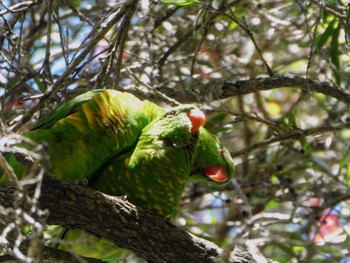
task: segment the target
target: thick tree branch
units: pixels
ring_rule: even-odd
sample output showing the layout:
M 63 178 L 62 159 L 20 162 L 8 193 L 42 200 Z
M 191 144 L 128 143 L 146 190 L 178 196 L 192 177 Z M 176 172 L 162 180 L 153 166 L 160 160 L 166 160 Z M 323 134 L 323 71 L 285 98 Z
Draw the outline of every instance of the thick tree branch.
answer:
M 350 93 L 347 91 L 329 82 L 320 82 L 307 78 L 297 76 L 283 75 L 278 75 L 274 77 L 261 78 L 257 78 L 249 80 L 241 80 L 233 82 L 226 82 L 223 87 L 223 92 L 222 96 L 225 98 L 232 96 L 234 96 L 246 94 L 264 90 L 269 90 L 279 88 L 297 88 L 302 90 L 306 92 L 318 92 L 330 97 L 332 97 L 347 104 L 350 104 Z
M 40 247 L 41 251 L 40 263 L 53 263 L 51 262 L 58 263 L 106 263 L 106 261 L 98 260 L 98 259 L 82 257 L 77 255 L 72 255 L 71 253 L 67 252 L 57 249 L 45 246 Z M 0 256 L 0 262 L 13 263 L 18 263 L 19 261 L 14 256 L 8 255 L 4 255 Z M 29 248 L 24 246 L 23 245 L 23 250 L 27 250 Z
M 113 241 L 117 246 L 132 250 L 135 254 L 152 262 L 217 262 L 221 256 L 222 250 L 214 244 L 191 234 L 178 228 L 166 220 L 156 216 L 123 200 L 105 195 L 99 192 L 77 185 L 65 183 L 50 177 L 46 177 L 42 185 L 40 199 L 40 204 L 42 209 L 47 209 L 51 212 L 48 217 L 48 224 L 57 224 L 67 228 L 76 228 L 83 229 L 97 236 Z M 5 185 L 0 185 L 0 193 L 5 193 L 0 195 L 0 204 L 4 207 L 10 207 L 15 197 L 15 189 Z M 244 254 L 237 252 L 230 262 L 254 262 L 248 254 Z
M 254 93 L 259 91 L 270 90 L 280 88 L 295 88 L 310 93 L 317 92 L 336 99 L 350 106 L 350 92 L 339 87 L 329 82 L 319 82 L 311 79 L 298 76 L 288 75 L 276 75 L 272 77 L 265 77 L 241 80 L 224 81 L 220 80 L 213 80 L 206 84 L 199 83 L 195 81 L 193 82 L 186 92 L 176 92 L 172 89 L 164 87 L 160 87 L 159 90 L 171 97 L 174 98 L 183 103 L 198 102 L 198 97 L 203 101 L 211 102 L 214 99 L 223 99 L 231 97 Z M 142 97 L 142 94 L 137 94 L 138 96 Z

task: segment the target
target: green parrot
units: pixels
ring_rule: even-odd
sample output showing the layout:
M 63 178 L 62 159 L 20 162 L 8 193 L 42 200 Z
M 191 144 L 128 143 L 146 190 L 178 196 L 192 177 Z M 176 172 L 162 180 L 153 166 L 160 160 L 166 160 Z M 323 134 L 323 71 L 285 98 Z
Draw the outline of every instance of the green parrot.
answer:
M 216 136 L 212 134 L 203 127 L 205 120 L 204 114 L 195 106 L 185 105 L 169 109 L 162 108 L 146 100 L 142 101 L 128 93 L 123 93 L 113 90 L 98 90 L 85 93 L 67 102 L 43 118 L 29 131 L 22 134 L 38 143 L 46 144 L 50 163 L 49 167 L 52 174 L 64 180 L 73 182 L 87 179 L 89 187 L 110 195 L 119 196 L 126 196 L 129 201 L 165 218 L 171 218 L 176 214 L 185 185 L 188 181 L 201 182 L 214 186 L 225 186 L 233 176 L 234 170 L 233 162 L 229 153 Z M 75 248 L 78 253 L 86 256 L 103 257 L 108 249 L 111 259 L 121 251 L 112 249 L 113 245 L 105 240 L 97 240 L 78 230 L 70 230 L 65 239 L 71 241 L 79 239 L 88 240 L 97 249 L 92 249 L 77 245 Z M 19 177 L 25 176 L 28 170 L 11 155 L 8 159 Z M 8 177 L 4 176 L 1 180 L 6 181 Z
M 157 214 L 168 218 L 173 217 L 177 210 L 185 186 L 188 181 L 201 182 L 213 186 L 222 186 L 226 185 L 232 176 L 234 171 L 233 162 L 227 149 L 222 145 L 217 137 L 209 132 L 204 128 L 200 128 L 199 132 L 197 148 L 193 162 L 189 170 L 184 170 L 185 164 L 189 158 L 176 150 L 169 144 L 164 146 L 161 142 L 153 143 L 144 143 L 142 142 L 149 132 L 158 128 L 155 122 L 145 128 L 146 132 L 142 134 L 139 142 L 135 148 L 124 155 L 119 156 L 112 161 L 100 172 L 94 176 L 95 180 L 91 180 L 91 187 L 95 189 L 110 195 L 119 196 L 126 195 L 128 200 Z
M 31 130 L 23 134 L 37 143 L 46 144 L 52 174 L 64 180 L 73 182 L 78 180 L 87 179 L 90 187 L 108 194 L 118 196 L 127 196 L 128 200 L 161 216 L 169 218 L 175 215 L 184 188 L 188 180 L 197 182 L 202 181 L 215 186 L 226 185 L 234 174 L 233 162 L 228 152 L 221 144 L 217 137 L 208 132 L 203 126 L 205 122 L 205 116 L 199 109 L 191 105 L 184 105 L 167 110 L 160 107 L 146 100 L 142 101 L 128 93 L 123 93 L 113 90 L 99 90 L 88 92 L 77 97 L 66 103 L 39 121 Z M 26 174 L 25 168 L 12 157 L 10 162 L 15 167 L 15 171 L 20 177 Z M 6 180 L 5 176 L 2 181 Z

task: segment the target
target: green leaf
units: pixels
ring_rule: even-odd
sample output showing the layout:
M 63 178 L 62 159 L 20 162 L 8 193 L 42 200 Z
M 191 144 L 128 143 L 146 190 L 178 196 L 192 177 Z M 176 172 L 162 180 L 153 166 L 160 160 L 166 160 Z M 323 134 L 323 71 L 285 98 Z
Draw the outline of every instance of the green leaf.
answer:
M 312 149 L 308 141 L 304 138 L 300 138 L 299 141 L 300 145 L 301 143 L 302 148 L 305 152 L 306 156 L 312 156 Z
M 272 200 L 269 200 L 265 206 L 266 209 L 271 209 L 269 210 L 274 209 L 275 209 L 279 207 L 280 206 L 280 202 L 274 199 L 270 199 Z
M 339 44 L 339 36 L 341 28 L 339 24 L 338 26 L 335 30 L 332 36 L 331 47 L 331 60 L 336 69 L 334 71 L 334 76 L 337 84 L 339 85 L 341 80 L 339 73 L 340 65 L 340 59 Z
M 70 4 L 75 8 L 79 8 L 81 4 L 81 0 L 70 0 Z
M 213 128 L 218 126 L 218 124 L 222 124 L 224 121 L 228 116 L 228 114 L 226 113 L 217 113 L 219 114 L 214 114 L 210 115 L 210 119 L 209 117 L 204 127 L 212 131 Z
M 335 29 L 334 28 L 335 22 L 336 24 L 336 19 L 333 19 L 328 25 L 328 26 L 322 35 L 316 39 L 316 46 L 319 51 L 327 42 L 333 34 Z
M 346 175 L 344 179 L 344 183 L 347 185 L 350 185 L 350 162 L 347 167 Z
M 289 128 L 297 128 L 298 126 L 297 121 L 296 114 L 293 109 L 292 111 L 288 111 L 285 116 L 281 119 L 279 124 L 283 127 Z
M 43 84 L 40 80 L 41 79 L 35 78 L 34 79 L 34 80 L 38 87 L 41 92 L 44 93 L 46 90 L 45 86 Z
M 170 5 L 184 6 L 191 5 L 196 3 L 196 0 L 162 0 L 162 3 Z
M 33 228 L 29 225 L 27 225 L 22 228 L 22 233 L 25 234 L 29 234 L 32 229 Z
M 201 8 L 199 12 L 198 12 L 194 21 L 194 28 L 193 26 L 194 34 L 195 34 L 197 26 L 201 23 L 200 22 L 201 18 L 203 17 L 206 11 L 206 8 Z
M 329 174 L 332 174 L 332 171 L 328 164 L 320 158 L 316 156 L 312 156 L 311 159 L 313 162 L 320 170 L 325 172 Z
M 350 159 L 350 147 L 349 147 L 344 154 L 342 159 L 339 162 L 339 171 L 343 169 L 345 166 L 345 165 L 349 163 Z

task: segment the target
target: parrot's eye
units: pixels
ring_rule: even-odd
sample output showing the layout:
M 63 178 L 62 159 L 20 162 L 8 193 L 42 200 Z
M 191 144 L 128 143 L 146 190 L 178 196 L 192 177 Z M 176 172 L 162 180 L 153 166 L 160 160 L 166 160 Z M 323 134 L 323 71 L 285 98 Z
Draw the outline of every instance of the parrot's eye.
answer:
M 167 115 L 167 118 L 172 118 L 176 116 L 176 115 L 175 111 L 171 111 L 173 112 L 169 112 Z
M 224 149 L 220 148 L 219 149 L 219 153 L 220 153 L 223 158 L 225 154 L 225 153 Z

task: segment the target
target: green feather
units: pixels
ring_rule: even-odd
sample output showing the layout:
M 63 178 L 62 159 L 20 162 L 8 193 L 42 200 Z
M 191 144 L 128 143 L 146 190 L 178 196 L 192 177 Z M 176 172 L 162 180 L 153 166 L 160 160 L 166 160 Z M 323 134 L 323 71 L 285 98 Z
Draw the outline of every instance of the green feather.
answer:
M 181 169 L 188 166 L 180 163 L 186 161 L 182 159 L 182 151 L 178 152 L 170 146 L 171 144 L 165 136 L 164 142 L 150 140 L 141 134 L 139 145 L 136 148 L 126 154 L 113 159 L 107 167 L 98 172 L 97 178 L 92 187 L 100 191 L 111 195 L 120 196 L 126 196 L 129 200 L 162 216 L 169 217 L 175 214 L 179 203 L 184 186 L 189 180 L 196 182 L 203 182 L 212 186 L 223 186 L 228 184 L 234 173 L 234 168 L 232 159 L 227 151 L 216 136 L 207 131 L 205 128 L 201 128 L 198 137 L 198 142 L 195 151 L 188 149 L 186 158 L 190 161 L 192 157 L 187 158 L 195 152 L 190 171 Z M 222 183 L 213 181 L 203 174 L 203 169 L 210 166 L 224 166 L 228 174 L 228 180 Z M 156 123 L 145 128 L 149 133 L 152 129 L 157 127 Z M 158 207 L 162 207 L 164 211 L 159 211 Z M 138 193 L 140 197 L 136 196 Z
M 165 112 L 143 129 L 142 133 L 136 146 L 133 150 L 124 155 L 112 160 L 110 165 L 100 174 L 92 187 L 106 193 L 114 195 L 126 195 L 128 200 L 157 214 L 167 218 L 171 217 L 176 213 L 180 199 L 191 170 L 192 161 L 196 148 L 198 134 L 191 134 L 191 123 L 187 116 L 188 112 L 195 106 L 182 106 Z
M 191 173 L 190 180 L 194 182 L 202 182 L 214 187 L 223 186 L 227 185 L 230 181 L 234 174 L 234 166 L 232 158 L 228 150 L 223 146 L 218 137 L 214 135 L 204 128 L 200 128 L 200 133 L 197 150 L 192 169 Z M 216 182 L 207 177 L 203 173 L 203 169 L 211 166 L 220 166 L 225 167 L 228 174 L 228 179 L 224 182 Z
M 81 95 L 63 105 L 43 119 L 30 131 L 24 133 L 24 136 L 28 137 L 36 142 L 48 145 L 48 153 L 50 160 L 51 171 L 54 175 L 63 179 L 73 181 L 88 178 L 109 161 L 111 157 L 121 154 L 126 152 L 135 146 L 143 128 L 158 115 L 154 113 L 160 108 L 147 101 L 141 101 L 129 93 L 122 93 L 112 90 L 100 90 Z

